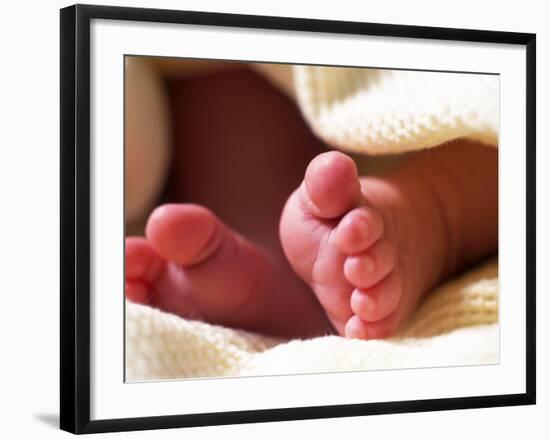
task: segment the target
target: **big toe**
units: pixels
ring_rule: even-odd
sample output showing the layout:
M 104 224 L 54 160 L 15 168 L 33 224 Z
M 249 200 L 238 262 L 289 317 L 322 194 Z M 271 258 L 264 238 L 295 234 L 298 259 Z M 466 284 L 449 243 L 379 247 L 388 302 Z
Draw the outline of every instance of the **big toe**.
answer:
M 167 260 L 181 265 L 188 266 L 199 264 L 210 256 L 218 246 L 222 224 L 212 212 L 202 206 L 191 204 L 166 204 L 156 209 L 151 215 L 147 224 L 146 231 L 147 238 L 155 250 Z
M 328 219 L 340 217 L 349 210 L 359 204 L 361 196 L 359 179 L 356 165 L 351 158 L 340 152 L 332 151 L 321 154 L 312 160 L 306 171 L 304 181 L 300 190 L 300 197 L 303 205 L 314 215 L 318 217 Z

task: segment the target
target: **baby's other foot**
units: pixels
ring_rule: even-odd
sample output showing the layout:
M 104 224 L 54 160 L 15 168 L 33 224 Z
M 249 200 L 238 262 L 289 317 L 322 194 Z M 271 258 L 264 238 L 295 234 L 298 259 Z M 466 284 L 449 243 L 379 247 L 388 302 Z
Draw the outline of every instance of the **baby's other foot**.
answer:
M 291 196 L 285 207 L 280 226 L 281 239 L 285 253 L 296 273 L 310 285 L 333 325 L 339 333 L 346 336 L 365 339 L 387 337 L 395 331 L 403 314 L 398 310 L 403 294 L 402 277 L 398 269 L 396 247 L 386 236 L 384 215 L 368 201 L 361 191 L 361 184 L 356 167 L 351 158 L 339 152 L 327 152 L 316 157 L 307 168 L 303 183 Z M 376 185 L 371 189 L 378 190 L 383 189 Z
M 278 263 L 262 248 L 251 242 L 227 226 L 209 210 L 202 206 L 191 204 L 169 204 L 157 208 L 149 219 L 146 230 L 146 238 L 131 237 L 126 239 L 126 297 L 131 301 L 149 305 L 186 318 L 198 319 L 217 324 L 282 336 L 311 336 L 325 333 L 331 329 L 321 308 L 307 287 L 292 272 L 289 267 Z

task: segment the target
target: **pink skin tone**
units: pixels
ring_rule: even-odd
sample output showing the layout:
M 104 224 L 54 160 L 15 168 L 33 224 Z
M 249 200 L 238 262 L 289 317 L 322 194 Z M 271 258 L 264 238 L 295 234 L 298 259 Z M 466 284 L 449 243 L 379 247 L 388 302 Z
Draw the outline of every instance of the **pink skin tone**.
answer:
M 129 300 L 150 305 L 188 318 L 285 337 L 311 337 L 335 332 L 347 337 L 366 339 L 383 338 L 393 335 L 429 289 L 461 268 L 496 250 L 498 242 L 497 149 L 460 141 L 410 157 L 389 173 L 380 177 L 359 177 L 353 160 L 341 152 L 314 153 L 300 184 L 288 197 L 278 223 L 278 232 L 273 230 L 271 215 L 259 224 L 268 224 L 261 246 L 227 225 L 209 209 L 197 204 L 168 203 L 156 208 L 149 217 L 144 238 L 132 237 L 126 239 L 126 295 Z M 265 131 L 273 122 L 271 113 L 268 122 L 257 119 Z M 245 85 L 251 94 L 256 93 L 248 77 Z M 282 103 L 279 112 L 287 114 Z M 218 128 L 223 131 L 224 117 Z

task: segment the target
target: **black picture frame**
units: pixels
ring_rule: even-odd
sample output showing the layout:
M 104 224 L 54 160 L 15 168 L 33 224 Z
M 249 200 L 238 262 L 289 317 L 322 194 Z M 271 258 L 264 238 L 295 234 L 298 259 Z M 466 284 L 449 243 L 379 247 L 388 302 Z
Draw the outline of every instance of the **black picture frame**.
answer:
M 60 365 L 60 429 L 75 433 L 88 433 L 245 423 L 414 412 L 536 404 L 536 322 L 535 318 L 536 208 L 535 166 L 536 156 L 536 38 L 534 34 L 351 22 L 199 12 L 103 6 L 75 5 L 60 10 L 60 114 L 61 214 Z M 90 165 L 90 23 L 92 19 L 122 20 L 284 30 L 430 39 L 522 45 L 526 47 L 526 115 L 527 174 L 526 214 L 527 224 L 526 245 L 527 291 L 526 322 L 525 393 L 488 396 L 292 408 L 215 413 L 188 414 L 121 419 L 90 420 Z

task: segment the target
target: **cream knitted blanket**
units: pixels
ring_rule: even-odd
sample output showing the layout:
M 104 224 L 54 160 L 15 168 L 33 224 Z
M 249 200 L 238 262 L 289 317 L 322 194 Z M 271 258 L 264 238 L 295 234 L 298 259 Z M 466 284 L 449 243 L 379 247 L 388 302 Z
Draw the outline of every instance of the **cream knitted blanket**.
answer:
M 129 381 L 189 377 L 260 375 L 415 367 L 487 364 L 498 362 L 498 263 L 493 259 L 469 273 L 445 284 L 432 293 L 419 308 L 407 326 L 394 338 L 387 340 L 360 341 L 331 336 L 312 339 L 287 341 L 180 318 L 148 307 L 126 302 L 126 376 Z
M 296 101 L 314 132 L 328 144 L 340 149 L 374 154 L 385 153 L 398 153 L 432 147 L 456 138 L 465 137 L 494 146 L 498 146 L 499 89 L 499 76 L 441 72 L 426 72 L 330 67 L 253 64 L 253 68 L 262 73 Z
M 441 286 L 428 296 L 398 335 L 390 340 L 359 341 L 333 336 L 307 340 L 282 340 L 185 319 L 144 306 L 126 302 L 126 376 L 129 381 L 191 377 L 254 375 L 453 365 L 498 363 L 498 261 L 494 259 Z M 332 146 L 342 149 L 372 153 L 402 152 L 430 147 L 460 137 L 467 137 L 496 146 L 498 142 L 498 76 L 340 68 L 321 68 L 309 66 L 280 66 L 263 64 L 253 66 L 294 99 L 315 133 Z

